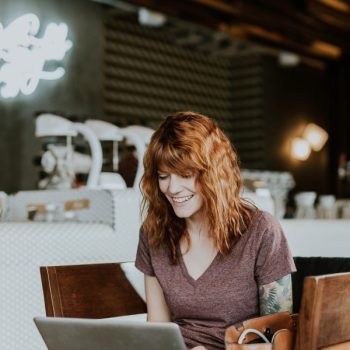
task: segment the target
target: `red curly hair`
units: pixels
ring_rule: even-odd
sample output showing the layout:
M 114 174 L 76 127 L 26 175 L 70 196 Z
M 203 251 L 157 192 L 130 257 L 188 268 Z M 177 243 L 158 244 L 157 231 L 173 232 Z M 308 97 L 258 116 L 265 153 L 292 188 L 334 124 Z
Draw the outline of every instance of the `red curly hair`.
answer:
M 185 220 L 176 216 L 171 205 L 159 188 L 158 181 L 158 170 L 181 175 L 194 175 L 201 188 L 204 215 L 208 218 L 209 228 L 209 233 L 214 242 L 216 248 L 221 254 L 226 255 L 244 231 L 251 221 L 252 205 L 240 197 L 242 183 L 237 155 L 229 140 L 212 119 L 198 113 L 190 112 L 179 112 L 166 118 L 153 135 L 144 157 L 144 174 L 141 181 L 141 190 L 143 194 L 143 212 L 145 216 L 142 226 L 142 230 L 147 233 L 151 246 L 156 247 L 165 246 L 168 250 L 172 263 L 177 263 L 178 256 L 177 247 L 182 236 L 190 243 Z

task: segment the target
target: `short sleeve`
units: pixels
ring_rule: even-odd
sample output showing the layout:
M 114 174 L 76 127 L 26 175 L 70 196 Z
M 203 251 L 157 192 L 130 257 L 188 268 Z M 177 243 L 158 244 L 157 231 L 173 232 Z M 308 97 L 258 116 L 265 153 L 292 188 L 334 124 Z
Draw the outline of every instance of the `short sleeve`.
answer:
M 136 257 L 135 265 L 137 269 L 138 269 L 145 274 L 151 276 L 155 276 L 155 274 L 152 265 L 152 261 L 147 236 L 142 230 L 140 230 L 139 239 Z
M 269 214 L 264 213 L 259 224 L 259 229 L 262 232 L 258 248 L 255 267 L 255 277 L 258 284 L 260 286 L 270 283 L 286 275 L 296 271 L 294 262 L 288 243 L 281 226 L 277 220 Z

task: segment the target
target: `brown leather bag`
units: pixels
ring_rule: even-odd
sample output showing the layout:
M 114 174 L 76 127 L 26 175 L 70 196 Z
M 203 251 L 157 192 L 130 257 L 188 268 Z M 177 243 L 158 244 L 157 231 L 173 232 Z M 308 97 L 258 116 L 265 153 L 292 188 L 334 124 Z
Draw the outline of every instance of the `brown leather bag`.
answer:
M 237 328 L 235 326 L 231 326 L 226 329 L 225 336 L 225 350 L 293 350 L 295 335 L 297 327 L 298 314 L 291 314 L 288 312 L 281 312 L 273 314 L 255 318 L 244 321 L 241 327 Z M 262 343 L 254 343 L 261 338 Z

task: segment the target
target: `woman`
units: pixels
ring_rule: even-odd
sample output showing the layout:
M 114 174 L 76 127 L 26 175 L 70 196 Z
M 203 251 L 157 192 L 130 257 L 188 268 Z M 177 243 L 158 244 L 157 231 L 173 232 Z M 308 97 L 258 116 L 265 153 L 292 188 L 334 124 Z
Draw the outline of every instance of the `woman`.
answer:
M 135 266 L 145 274 L 145 287 L 149 321 L 174 322 L 179 325 L 188 349 L 224 349 L 224 332 L 227 327 L 253 317 L 281 311 L 292 310 L 291 272 L 296 269 L 281 227 L 272 216 L 259 210 L 240 197 L 242 186 L 237 156 L 226 136 L 210 118 L 194 112 L 180 112 L 165 119 L 153 136 L 144 158 L 145 171 L 141 183 L 146 214 L 141 230 Z

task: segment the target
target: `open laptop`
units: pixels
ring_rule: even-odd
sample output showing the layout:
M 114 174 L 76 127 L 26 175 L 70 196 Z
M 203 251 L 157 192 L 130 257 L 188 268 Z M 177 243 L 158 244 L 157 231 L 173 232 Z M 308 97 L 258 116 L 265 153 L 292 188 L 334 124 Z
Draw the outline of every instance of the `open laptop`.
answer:
M 156 350 L 187 350 L 179 328 L 175 323 L 158 323 L 129 320 L 107 319 L 89 319 L 67 318 L 41 317 L 35 317 L 34 321 L 46 345 L 49 350 Z

